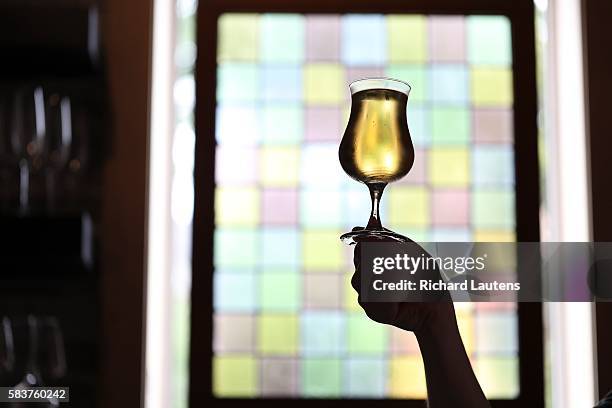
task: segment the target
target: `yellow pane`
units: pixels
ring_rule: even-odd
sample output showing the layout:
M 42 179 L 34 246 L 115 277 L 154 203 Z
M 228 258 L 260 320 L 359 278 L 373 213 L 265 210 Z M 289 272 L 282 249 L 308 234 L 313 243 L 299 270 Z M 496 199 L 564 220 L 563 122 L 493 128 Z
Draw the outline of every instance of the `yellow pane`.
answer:
M 430 150 L 428 163 L 429 169 L 430 180 L 433 185 L 437 187 L 460 187 L 468 185 L 469 177 L 469 156 L 467 150 L 462 148 L 454 148 L 444 149 L 440 148 Z
M 258 50 L 258 41 L 257 37 L 258 27 L 258 18 L 256 14 L 244 14 L 224 14 L 219 20 L 218 48 L 219 46 L 218 57 L 218 61 L 253 61 L 257 58 Z
M 476 230 L 474 233 L 474 240 L 477 242 L 515 242 L 516 240 L 515 232 L 506 230 Z
M 342 124 L 347 124 L 349 120 L 350 116 L 350 105 L 345 105 L 341 112 L 342 114 Z
M 510 357 L 487 358 L 483 357 L 477 359 L 474 365 L 476 375 L 488 399 L 512 399 L 517 397 L 519 393 L 518 368 L 518 363 L 517 359 Z
M 406 226 L 423 226 L 428 225 L 430 218 L 429 194 L 424 187 L 394 187 L 389 190 L 388 197 L 388 223 L 399 227 Z M 383 200 L 386 198 L 383 195 Z
M 306 269 L 310 270 L 331 271 L 341 268 L 344 260 L 341 241 L 339 240 L 340 232 L 336 230 L 307 230 L 303 232 L 303 264 Z
M 298 323 L 297 318 L 293 315 L 265 315 L 258 318 L 258 348 L 260 352 L 264 354 L 281 355 L 292 355 L 297 352 L 298 338 Z
M 389 40 L 389 62 L 424 62 L 426 59 L 426 20 L 424 16 L 390 16 L 387 20 Z
M 263 147 L 260 152 L 260 175 L 263 186 L 282 187 L 289 187 L 296 186 L 298 182 L 299 164 L 299 152 L 297 148 L 289 147 Z
M 304 69 L 305 81 L 305 97 L 308 104 L 336 105 L 348 98 L 348 91 L 345 82 L 344 72 L 339 64 L 325 63 L 307 64 Z
M 213 363 L 213 391 L 216 396 L 225 397 L 235 396 L 238 397 L 248 397 L 255 396 L 258 384 L 257 372 L 258 373 L 256 360 L 248 356 L 222 356 L 224 357 L 215 356 Z
M 481 245 L 482 251 L 486 253 L 488 257 L 486 263 L 486 269 L 487 273 L 501 273 L 506 274 L 510 273 L 514 274 L 517 269 L 517 250 L 516 245 L 488 245 Z
M 344 295 L 344 309 L 351 311 L 358 311 L 362 309 L 358 303 L 358 293 L 354 289 L 351 284 L 351 280 L 354 272 L 352 269 L 349 273 L 345 274 Z
M 392 358 L 390 362 L 390 377 L 389 396 L 399 398 L 425 398 L 427 393 L 426 386 L 424 369 L 421 356 L 410 356 L 408 357 Z
M 220 187 L 216 189 L 215 202 L 215 221 L 217 225 L 234 225 L 253 226 L 257 224 L 259 220 L 259 210 L 260 206 L 259 197 L 259 192 L 253 188 L 234 188 Z
M 475 349 L 474 326 L 474 319 L 472 314 L 464 310 L 456 310 L 458 327 L 467 353 L 469 356 Z
M 455 302 L 454 305 L 455 311 L 457 315 L 462 314 L 467 314 L 471 313 L 474 309 L 474 303 L 470 302 Z
M 473 68 L 471 71 L 471 83 L 472 101 L 477 106 L 510 106 L 513 101 L 512 78 L 512 73 L 510 69 L 506 68 Z

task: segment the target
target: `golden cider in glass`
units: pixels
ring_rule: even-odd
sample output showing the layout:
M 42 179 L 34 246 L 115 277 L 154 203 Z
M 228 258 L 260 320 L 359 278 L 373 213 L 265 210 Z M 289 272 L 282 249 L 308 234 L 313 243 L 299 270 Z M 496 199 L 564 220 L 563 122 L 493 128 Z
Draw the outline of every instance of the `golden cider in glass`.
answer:
M 353 95 L 349 121 L 341 142 L 339 150 L 339 157 L 342 168 L 349 176 L 358 181 L 368 184 L 386 184 L 401 178 L 408 173 L 414 163 L 414 152 L 406 119 L 407 95 L 399 91 L 387 89 L 369 89 L 357 92 Z

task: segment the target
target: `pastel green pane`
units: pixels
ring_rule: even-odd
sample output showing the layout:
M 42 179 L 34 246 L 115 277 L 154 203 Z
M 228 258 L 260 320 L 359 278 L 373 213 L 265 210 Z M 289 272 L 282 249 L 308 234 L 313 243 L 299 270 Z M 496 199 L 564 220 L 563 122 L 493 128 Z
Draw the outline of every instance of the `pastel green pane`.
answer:
M 464 145 L 469 142 L 470 132 L 470 114 L 467 108 L 453 107 L 438 107 L 433 109 L 432 114 L 432 140 L 434 145 Z
M 486 396 L 490 399 L 512 399 L 517 397 L 519 393 L 519 384 L 518 359 L 514 357 L 504 357 L 492 358 L 480 357 L 475 361 L 475 372 Z
M 281 274 L 298 274 L 299 272 L 298 267 L 294 266 L 288 266 L 282 265 L 284 266 L 267 266 L 263 269 L 264 273 Z
M 287 312 L 296 311 L 299 307 L 301 303 L 301 276 L 297 274 L 283 273 L 264 273 L 260 275 L 260 289 L 259 293 L 260 301 L 260 306 L 263 311 L 283 311 Z
M 253 101 L 258 97 L 259 78 L 256 64 L 242 63 L 223 63 L 218 66 L 217 76 L 217 100 L 221 102 L 228 101 L 242 102 L 243 101 Z
M 318 63 L 314 64 L 307 64 L 304 69 L 304 93 L 307 104 L 330 105 L 337 105 L 348 99 L 348 89 L 346 88 L 344 70 L 340 64 L 330 63 Z
M 298 321 L 295 315 L 261 315 L 258 320 L 258 349 L 260 353 L 268 355 L 293 355 L 297 353 L 298 339 Z
M 512 71 L 507 68 L 490 68 L 476 67 L 471 70 L 471 95 L 474 106 L 492 106 L 507 107 L 512 105 L 513 99 L 513 90 Z
M 221 227 L 216 229 L 214 243 L 214 260 L 215 266 L 223 268 L 240 267 L 250 267 L 256 264 L 258 257 L 258 243 L 257 234 L 254 229 L 234 229 Z
M 416 102 L 423 102 L 426 98 L 426 89 L 428 89 L 427 71 L 423 64 L 392 64 L 387 67 L 385 71 L 385 76 L 407 82 L 411 87 L 409 98 L 409 101 Z M 410 110 L 410 104 L 407 109 Z
M 389 331 L 386 327 L 375 322 L 368 318 L 365 314 L 360 313 L 350 314 L 347 321 L 348 333 L 348 349 L 350 353 L 363 354 L 381 354 L 387 351 L 389 343 Z
M 426 24 L 426 18 L 423 16 L 389 16 L 387 20 L 389 48 L 389 62 L 424 62 L 427 57 Z
M 180 16 L 177 16 L 177 20 L 176 24 L 177 28 L 176 35 L 176 39 L 175 43 L 177 44 L 188 41 L 195 43 L 196 39 L 196 19 L 193 15 L 184 15 Z
M 258 16 L 255 14 L 244 14 L 225 14 L 220 17 L 218 23 L 218 61 L 253 61 L 257 58 L 258 50 Z
M 266 144 L 280 144 L 282 145 L 299 143 L 303 137 L 303 111 L 301 107 L 296 105 L 268 105 L 263 107 L 263 142 Z
M 474 191 L 472 201 L 472 210 L 471 212 L 473 225 L 477 228 L 491 228 L 508 229 L 514 227 L 515 223 L 515 200 L 513 191 L 507 190 L 501 190 L 497 191 Z
M 387 368 L 386 359 L 382 358 L 352 358 L 344 362 L 344 386 L 345 392 L 352 396 L 368 398 L 385 397 L 385 386 L 387 382 Z
M 258 373 L 257 361 L 253 357 L 247 356 L 220 356 L 216 355 L 213 360 L 213 391 L 216 396 L 221 397 L 251 397 L 257 395 Z
M 397 186 L 389 189 L 387 201 L 388 203 L 388 214 L 387 218 L 389 223 L 395 226 L 407 227 L 406 226 L 416 227 L 428 225 L 430 219 L 429 200 L 429 193 L 422 187 L 401 187 Z
M 337 359 L 309 359 L 307 358 L 302 360 L 302 370 L 301 374 L 302 384 L 302 395 L 306 397 L 334 397 L 340 394 L 342 381 L 341 374 L 341 362 Z
M 313 271 L 327 271 L 339 269 L 343 264 L 344 259 L 343 254 L 343 248 L 339 240 L 340 231 L 336 230 L 305 230 L 302 237 L 303 249 L 303 262 L 305 269 Z
M 215 193 L 215 221 L 217 225 L 249 226 L 253 226 L 258 223 L 260 206 L 259 197 L 259 191 L 254 188 L 238 188 L 218 187 Z
M 468 59 L 470 63 L 480 65 L 510 65 L 512 57 L 511 50 L 511 34 L 510 23 L 507 17 L 503 16 L 469 16 L 467 20 Z
M 304 52 L 304 17 L 297 14 L 266 14 L 261 19 L 261 60 L 267 62 L 298 62 L 303 60 Z

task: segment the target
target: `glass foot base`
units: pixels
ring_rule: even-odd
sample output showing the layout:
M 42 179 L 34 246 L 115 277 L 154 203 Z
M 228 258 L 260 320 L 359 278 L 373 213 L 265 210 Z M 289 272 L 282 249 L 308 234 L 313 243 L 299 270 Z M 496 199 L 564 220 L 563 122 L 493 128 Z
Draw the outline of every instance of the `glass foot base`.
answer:
M 372 242 L 370 241 L 404 242 L 413 242 L 410 239 L 402 235 L 386 229 L 381 230 L 365 229 L 367 228 L 357 227 L 353 231 L 343 234 L 340 238 L 344 244 L 353 245 L 359 242 L 367 241 Z

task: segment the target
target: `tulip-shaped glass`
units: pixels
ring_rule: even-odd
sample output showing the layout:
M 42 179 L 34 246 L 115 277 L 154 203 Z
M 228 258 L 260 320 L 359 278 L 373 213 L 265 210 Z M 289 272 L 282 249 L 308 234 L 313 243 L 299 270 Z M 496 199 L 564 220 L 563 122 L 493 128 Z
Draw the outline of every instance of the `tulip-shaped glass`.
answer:
M 379 211 L 379 204 L 386 185 L 403 177 L 410 171 L 414 161 L 414 151 L 407 123 L 406 109 L 410 86 L 404 82 L 388 78 L 369 78 L 350 83 L 350 90 L 352 99 L 350 117 L 339 148 L 339 159 L 342 167 L 349 176 L 367 186 L 370 192 L 371 202 L 371 211 L 369 220 L 365 228 L 357 228 L 341 236 L 341 240 L 349 245 L 365 240 L 378 240 L 406 242 L 410 239 L 382 227 Z

